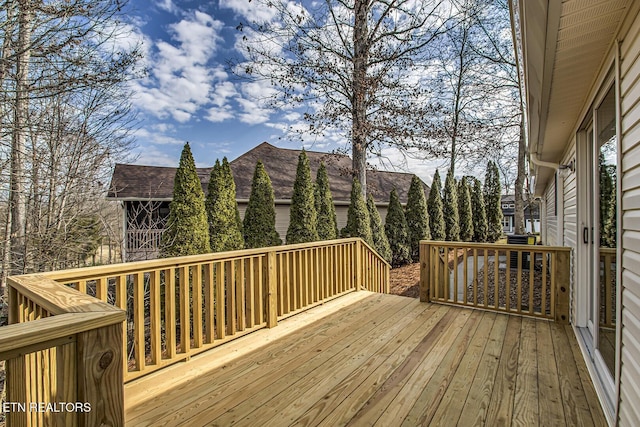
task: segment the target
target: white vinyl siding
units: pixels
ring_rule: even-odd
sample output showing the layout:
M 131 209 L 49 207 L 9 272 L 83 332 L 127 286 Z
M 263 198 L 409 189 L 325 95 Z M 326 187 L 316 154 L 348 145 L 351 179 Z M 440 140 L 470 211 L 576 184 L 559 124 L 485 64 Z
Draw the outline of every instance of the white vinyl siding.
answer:
M 577 204 L 576 173 L 569 173 L 564 175 L 562 182 L 563 192 L 563 210 L 562 214 L 563 218 L 563 241 L 557 244 L 571 247 L 575 249 L 577 245 L 578 228 L 577 223 Z M 575 148 L 576 142 L 574 138 L 570 145 L 571 147 L 567 156 L 563 159 L 563 163 L 566 164 L 576 157 Z
M 542 217 L 542 226 L 541 233 L 543 242 L 548 245 L 558 245 L 557 236 L 557 228 L 558 220 L 556 208 L 556 196 L 555 185 L 551 183 L 546 189 L 544 194 L 545 206 L 545 210 Z
M 619 421 L 620 425 L 640 425 L 640 406 L 637 401 L 640 394 L 640 212 L 640 20 L 637 16 L 621 47 L 621 91 L 622 139 L 621 143 L 622 157 L 621 171 L 622 215 L 622 240 L 619 244 L 622 252 L 622 268 L 621 325 L 622 331 L 620 376 Z

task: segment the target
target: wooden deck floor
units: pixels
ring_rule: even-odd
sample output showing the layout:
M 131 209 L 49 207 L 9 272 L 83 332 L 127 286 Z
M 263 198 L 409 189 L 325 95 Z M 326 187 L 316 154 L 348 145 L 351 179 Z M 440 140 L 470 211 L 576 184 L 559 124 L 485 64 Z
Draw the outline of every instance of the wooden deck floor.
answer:
M 127 386 L 125 391 L 127 424 L 132 426 L 163 425 L 228 425 L 265 426 L 308 425 L 410 426 L 419 425 L 469 426 L 474 425 L 551 425 L 602 426 L 606 423 L 571 328 L 544 321 L 468 309 L 423 303 L 406 297 L 359 292 L 350 294 L 281 322 L 276 328 L 256 332 L 180 364 L 143 378 Z

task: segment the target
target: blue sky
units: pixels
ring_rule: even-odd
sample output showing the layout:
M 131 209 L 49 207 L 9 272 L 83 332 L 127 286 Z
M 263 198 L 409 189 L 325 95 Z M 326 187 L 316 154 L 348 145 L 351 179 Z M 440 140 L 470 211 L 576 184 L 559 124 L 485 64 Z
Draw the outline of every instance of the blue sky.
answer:
M 271 12 L 248 0 L 219 0 L 208 2 L 189 0 L 130 0 L 128 13 L 132 40 L 142 42 L 145 57 L 144 64 L 149 70 L 148 77 L 131 82 L 136 95 L 132 101 L 141 121 L 135 135 L 137 147 L 133 154 L 138 164 L 170 166 L 177 165 L 183 144 L 189 141 L 198 167 L 211 166 L 217 158 L 227 157 L 231 160 L 264 141 L 286 148 L 305 148 L 316 151 L 328 151 L 347 147 L 344 136 L 335 134 L 320 138 L 308 136 L 303 141 L 286 135 L 284 131 L 289 125 L 304 126 L 296 111 L 279 112 L 266 109 L 259 99 L 267 97 L 272 89 L 265 84 L 239 81 L 227 70 L 226 61 L 237 54 L 234 45 L 239 33 L 236 28 L 240 22 L 246 22 L 254 17 L 267 15 Z M 370 159 L 371 163 L 382 169 L 411 171 L 419 175 L 425 182 L 430 183 L 433 170 L 445 162 L 426 162 L 405 156 L 392 149 L 384 151 L 385 159 Z

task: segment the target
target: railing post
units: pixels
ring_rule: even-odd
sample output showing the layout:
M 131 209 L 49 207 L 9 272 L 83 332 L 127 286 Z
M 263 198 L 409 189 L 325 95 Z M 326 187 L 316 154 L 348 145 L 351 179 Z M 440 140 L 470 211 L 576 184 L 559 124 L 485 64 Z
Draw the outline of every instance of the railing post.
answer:
M 429 268 L 430 266 L 430 246 L 426 243 L 420 241 L 419 248 L 420 270 L 420 302 L 430 302 L 430 295 L 429 288 L 430 284 L 429 280 L 430 272 Z
M 111 325 L 77 334 L 77 396 L 78 402 L 91 404 L 91 410 L 87 412 L 78 412 L 78 427 L 107 425 L 116 427 L 124 425 L 124 394 L 122 332 L 121 323 Z
M 267 298 L 267 302 L 266 306 L 267 310 L 267 327 L 271 328 L 277 326 L 277 288 L 276 255 L 275 251 L 269 251 L 266 255 L 266 261 L 264 264 L 264 275 L 266 282 Z
M 556 251 L 556 261 L 553 267 L 553 273 L 555 276 L 555 319 L 556 323 L 569 324 L 569 297 L 570 275 L 570 251 Z

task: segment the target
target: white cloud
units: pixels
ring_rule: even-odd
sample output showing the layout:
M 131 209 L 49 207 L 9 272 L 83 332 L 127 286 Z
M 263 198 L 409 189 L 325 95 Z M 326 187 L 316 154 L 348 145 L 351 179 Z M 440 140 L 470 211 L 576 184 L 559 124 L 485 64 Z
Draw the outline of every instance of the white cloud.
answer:
M 163 124 L 156 124 L 148 127 L 136 130 L 134 136 L 139 139 L 143 140 L 155 145 L 180 145 L 184 144 L 184 140 L 176 138 L 170 135 L 175 133 L 175 129 L 171 126 Z
M 177 13 L 178 9 L 172 0 L 160 0 L 156 2 L 156 5 L 161 9 L 171 13 Z
M 220 0 L 219 5 L 220 9 L 230 9 L 242 17 L 250 21 L 269 22 L 275 18 L 277 14 L 274 7 L 270 7 L 263 3 L 258 1 L 251 2 L 247 0 Z
M 219 33 L 223 26 L 223 23 L 200 11 L 194 11 L 191 15 L 169 26 L 171 41 L 157 41 L 148 47 L 147 64 L 150 74 L 148 78 L 134 83 L 134 88 L 138 94 L 136 105 L 162 119 L 170 117 L 179 122 L 186 122 L 203 106 L 209 103 L 215 80 L 222 77 L 219 69 L 211 70 L 210 63 L 213 59 L 221 39 Z

